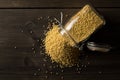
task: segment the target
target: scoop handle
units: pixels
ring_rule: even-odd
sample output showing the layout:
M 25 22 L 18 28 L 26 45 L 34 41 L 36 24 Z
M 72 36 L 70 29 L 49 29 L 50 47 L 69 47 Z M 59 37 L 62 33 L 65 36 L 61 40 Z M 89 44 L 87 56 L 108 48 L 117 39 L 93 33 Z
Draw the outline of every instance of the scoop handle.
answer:
M 99 43 L 100 44 L 93 42 L 87 42 L 87 45 L 86 45 L 88 49 L 92 51 L 104 52 L 108 52 L 113 48 L 111 46 L 107 44 Z

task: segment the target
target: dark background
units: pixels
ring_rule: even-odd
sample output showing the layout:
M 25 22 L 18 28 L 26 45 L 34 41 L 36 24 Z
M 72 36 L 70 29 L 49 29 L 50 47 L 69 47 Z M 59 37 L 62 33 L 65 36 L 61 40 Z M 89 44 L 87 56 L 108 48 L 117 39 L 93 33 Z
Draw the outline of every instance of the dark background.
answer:
M 66 0 L 0 0 L 0 80 L 120 80 L 120 49 L 119 51 L 120 42 L 119 44 L 120 38 L 120 0 Z M 107 53 L 103 53 L 93 52 L 86 51 L 86 55 L 87 55 L 83 60 L 81 65 L 70 68 L 65 68 L 61 69 L 56 63 L 52 64 L 48 56 L 46 56 L 44 52 L 44 48 L 41 47 L 42 43 L 41 39 L 44 39 L 44 35 L 43 34 L 47 27 L 48 23 L 48 22 L 52 22 L 53 18 L 55 17 L 60 20 L 60 12 L 63 12 L 64 16 L 64 23 L 74 14 L 82 8 L 85 4 L 92 4 L 99 13 L 104 17 L 106 21 L 106 25 L 90 37 L 89 41 L 92 41 L 110 44 L 115 48 L 113 50 Z

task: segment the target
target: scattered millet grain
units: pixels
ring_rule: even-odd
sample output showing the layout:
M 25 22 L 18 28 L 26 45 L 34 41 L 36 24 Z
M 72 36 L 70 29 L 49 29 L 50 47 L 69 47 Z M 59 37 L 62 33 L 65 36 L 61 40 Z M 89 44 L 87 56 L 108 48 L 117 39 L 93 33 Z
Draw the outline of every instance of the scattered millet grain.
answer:
M 44 41 L 46 53 L 50 56 L 52 61 L 55 62 L 59 63 L 62 67 L 70 67 L 75 65 L 76 64 L 77 64 L 79 57 L 80 53 L 78 49 L 74 47 L 71 46 L 68 40 L 63 37 L 59 32 L 59 28 L 58 25 L 53 25 L 53 28 L 49 30 L 46 34 L 46 37 Z

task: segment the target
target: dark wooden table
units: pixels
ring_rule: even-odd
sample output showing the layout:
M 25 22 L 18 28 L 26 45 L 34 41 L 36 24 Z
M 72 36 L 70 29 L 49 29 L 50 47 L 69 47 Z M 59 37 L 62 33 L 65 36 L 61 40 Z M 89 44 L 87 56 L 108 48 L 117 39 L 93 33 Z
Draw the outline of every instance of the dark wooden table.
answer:
M 0 0 L 0 80 L 120 80 L 120 51 L 119 49 L 120 45 L 119 40 L 120 42 L 120 0 L 72 0 L 74 1 L 66 0 L 65 1 L 59 0 L 7 0 Z M 44 37 L 44 32 L 47 28 L 48 22 L 52 22 L 53 18 L 55 17 L 60 20 L 60 12 L 63 12 L 64 16 L 64 23 L 74 14 L 81 9 L 81 7 L 86 4 L 92 4 L 101 15 L 103 15 L 106 21 L 106 25 L 98 31 L 93 35 L 91 36 L 89 40 L 92 41 L 106 43 L 110 44 L 115 47 L 114 48 L 111 52 L 105 53 L 92 52 L 86 51 L 86 56 L 81 63 L 82 63 L 82 65 L 75 67 L 77 66 L 70 68 L 65 68 L 61 69 L 56 63 L 52 64 L 48 56 L 46 56 L 44 52 L 44 48 L 41 47 L 42 43 L 41 39 L 45 38 Z

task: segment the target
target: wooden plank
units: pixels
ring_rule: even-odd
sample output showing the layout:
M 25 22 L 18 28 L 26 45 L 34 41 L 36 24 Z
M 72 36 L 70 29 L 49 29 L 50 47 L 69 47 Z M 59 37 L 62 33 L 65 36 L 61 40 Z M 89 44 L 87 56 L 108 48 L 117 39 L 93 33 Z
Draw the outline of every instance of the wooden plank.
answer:
M 86 4 L 91 4 L 95 6 L 93 7 L 108 7 L 106 8 L 113 7 L 120 7 L 120 1 L 118 0 L 76 0 L 72 1 L 66 0 L 65 1 L 59 0 L 51 0 L 53 1 L 45 0 L 28 0 L 30 1 L 24 0 L 11 0 L 13 1 L 9 0 L 1 0 L 0 3 L 0 8 L 57 8 L 55 7 L 62 8 L 79 8 Z
M 116 8 L 120 7 L 119 4 L 120 4 L 120 0 L 89 0 L 92 5 L 96 7 L 100 7 L 111 8 Z

